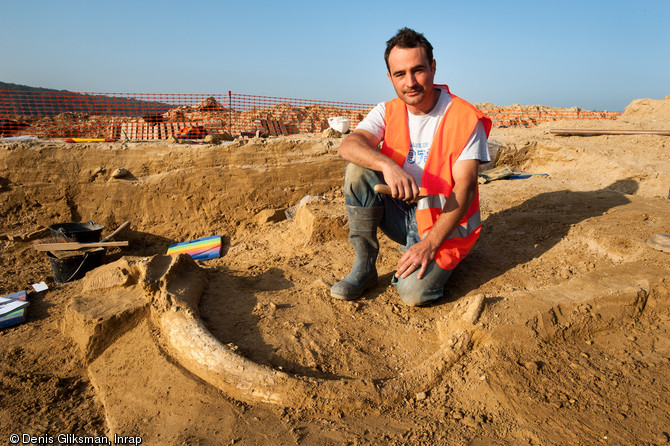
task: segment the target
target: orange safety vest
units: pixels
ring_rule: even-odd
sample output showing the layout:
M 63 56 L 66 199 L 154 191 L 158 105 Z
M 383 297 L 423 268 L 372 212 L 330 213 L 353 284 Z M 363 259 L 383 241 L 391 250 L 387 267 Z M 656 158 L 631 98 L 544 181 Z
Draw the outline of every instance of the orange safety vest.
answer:
M 446 202 L 446 198 L 451 194 L 454 184 L 452 168 L 465 147 L 479 120 L 483 123 L 488 138 L 492 122 L 486 115 L 471 104 L 453 94 L 451 103 L 439 124 L 426 161 L 420 186 L 422 193 L 428 195 L 417 202 L 416 218 L 419 236 L 423 239 L 439 217 Z M 468 254 L 481 232 L 481 220 L 477 190 L 474 200 L 456 229 L 438 249 L 435 260 L 442 269 L 451 270 Z M 386 103 L 385 116 L 386 130 L 381 152 L 402 167 L 409 153 L 411 143 L 410 139 L 406 104 L 398 97 Z M 450 93 L 447 85 L 440 85 L 446 93 Z

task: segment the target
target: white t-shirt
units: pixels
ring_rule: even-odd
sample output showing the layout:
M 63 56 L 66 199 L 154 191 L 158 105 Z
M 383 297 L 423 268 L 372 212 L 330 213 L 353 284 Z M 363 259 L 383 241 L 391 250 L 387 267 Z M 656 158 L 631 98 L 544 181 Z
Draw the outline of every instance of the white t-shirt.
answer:
M 452 95 L 440 89 L 440 95 L 435 106 L 429 113 L 422 115 L 415 115 L 408 111 L 408 123 L 411 145 L 409 153 L 402 168 L 414 177 L 416 182 L 420 185 L 424 168 L 433 139 L 441 120 L 452 101 Z M 488 148 L 486 135 L 483 123 L 479 121 L 462 153 L 457 160 L 477 159 L 481 162 L 487 162 L 491 160 Z M 385 103 L 380 103 L 371 110 L 365 118 L 356 128 L 368 131 L 382 141 L 385 134 Z

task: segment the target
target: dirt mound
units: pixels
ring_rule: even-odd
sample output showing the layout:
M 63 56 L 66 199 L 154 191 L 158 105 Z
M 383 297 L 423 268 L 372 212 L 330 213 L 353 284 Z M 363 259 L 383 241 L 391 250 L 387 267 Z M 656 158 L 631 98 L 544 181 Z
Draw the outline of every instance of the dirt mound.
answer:
M 582 109 L 578 107 L 565 108 L 540 105 L 531 105 L 513 104 L 505 106 L 499 106 L 489 102 L 482 102 L 473 104 L 479 109 L 486 112 L 491 111 L 507 110 L 512 111 L 555 111 L 559 110 L 581 111 Z
M 45 279 L 51 290 L 31 294 L 27 323 L 0 332 L 0 438 L 15 433 L 42 435 L 57 432 L 99 435 L 140 435 L 146 444 L 530 444 L 663 443 L 670 439 L 670 390 L 665 383 L 670 372 L 670 287 L 667 280 L 668 255 L 646 244 L 655 233 L 670 233 L 668 195 L 667 137 L 649 136 L 556 137 L 544 125 L 531 129 L 494 129 L 491 138 L 501 143 L 497 163 L 538 175 L 522 180 L 502 180 L 480 185 L 484 229 L 474 251 L 453 274 L 443 299 L 427 308 L 404 307 L 389 283 L 400 254 L 397 244 L 380 237 L 379 285 L 358 302 L 331 299 L 328 288 L 348 272 L 354 254 L 348 243 L 342 188 L 344 162 L 335 155 L 340 140 L 308 135 L 241 141 L 224 145 L 145 143 L 65 144 L 43 141 L 0 144 L 0 266 L 3 272 L 0 294 L 8 294 Z M 46 257 L 29 246 L 51 223 L 89 220 L 105 225 L 103 236 L 130 219 L 129 247 L 107 250 L 106 264 L 78 281 L 56 286 Z M 197 328 L 202 343 L 241 361 L 233 375 L 203 366 L 195 347 L 180 351 L 175 328 L 185 321 Z M 217 234 L 224 240 L 221 258 L 175 265 L 164 255 L 169 244 Z M 593 128 L 614 125 L 652 126 L 657 114 L 644 121 L 592 121 Z M 483 295 L 480 319 L 454 318 Z M 276 399 L 262 389 L 280 389 L 283 382 L 301 382 Z M 319 197 L 305 204 L 287 221 L 285 211 L 307 196 Z M 268 371 L 260 387 L 244 373 Z M 125 167 L 130 175 L 114 179 L 113 171 Z M 584 121 L 564 121 L 560 127 L 582 125 Z
M 670 96 L 666 96 L 663 100 L 645 99 L 638 99 L 633 101 L 626 107 L 621 119 L 629 122 L 640 121 L 644 122 L 649 120 L 653 123 L 663 123 L 667 125 L 670 121 Z

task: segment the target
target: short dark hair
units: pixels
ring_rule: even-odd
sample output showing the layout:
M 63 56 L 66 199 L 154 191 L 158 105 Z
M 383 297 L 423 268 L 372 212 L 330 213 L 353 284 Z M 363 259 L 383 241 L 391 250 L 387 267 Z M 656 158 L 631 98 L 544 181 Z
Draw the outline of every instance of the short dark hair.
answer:
M 433 61 L 433 48 L 429 41 L 425 37 L 424 35 L 406 27 L 398 30 L 394 36 L 386 42 L 386 49 L 384 54 L 384 58 L 386 63 L 387 69 L 390 72 L 389 62 L 388 61 L 390 52 L 394 47 L 405 48 L 415 48 L 419 47 L 424 49 L 430 63 Z

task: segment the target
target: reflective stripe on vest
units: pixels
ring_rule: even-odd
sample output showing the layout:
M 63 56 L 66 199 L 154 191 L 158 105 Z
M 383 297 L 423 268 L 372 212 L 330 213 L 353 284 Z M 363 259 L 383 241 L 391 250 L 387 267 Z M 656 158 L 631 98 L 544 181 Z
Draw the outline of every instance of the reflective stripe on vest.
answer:
M 466 237 L 476 230 L 481 224 L 481 214 L 478 208 L 471 216 L 465 217 L 453 231 L 449 238 L 461 237 L 462 238 Z M 436 209 L 443 209 L 446 203 L 446 197 L 439 195 L 431 195 L 420 199 L 417 203 L 417 211 L 422 210 L 426 210 L 431 208 Z M 422 240 L 427 235 L 428 231 L 420 234 Z
M 487 137 L 491 127 L 491 120 L 475 107 L 452 94 L 452 101 L 438 126 L 425 166 L 420 187 L 426 190 L 428 195 L 417 202 L 416 218 L 419 235 L 423 239 L 430 230 L 441 213 L 454 186 L 452 168 L 466 145 L 478 121 L 482 120 Z M 435 259 L 439 266 L 448 270 L 452 269 L 466 256 L 479 236 L 481 226 L 478 193 L 459 224 L 438 249 Z M 385 114 L 386 130 L 381 152 L 402 167 L 409 152 L 411 145 L 407 120 L 407 108 L 405 103 L 397 98 L 386 103 L 386 110 Z M 442 89 L 449 93 L 448 86 Z

